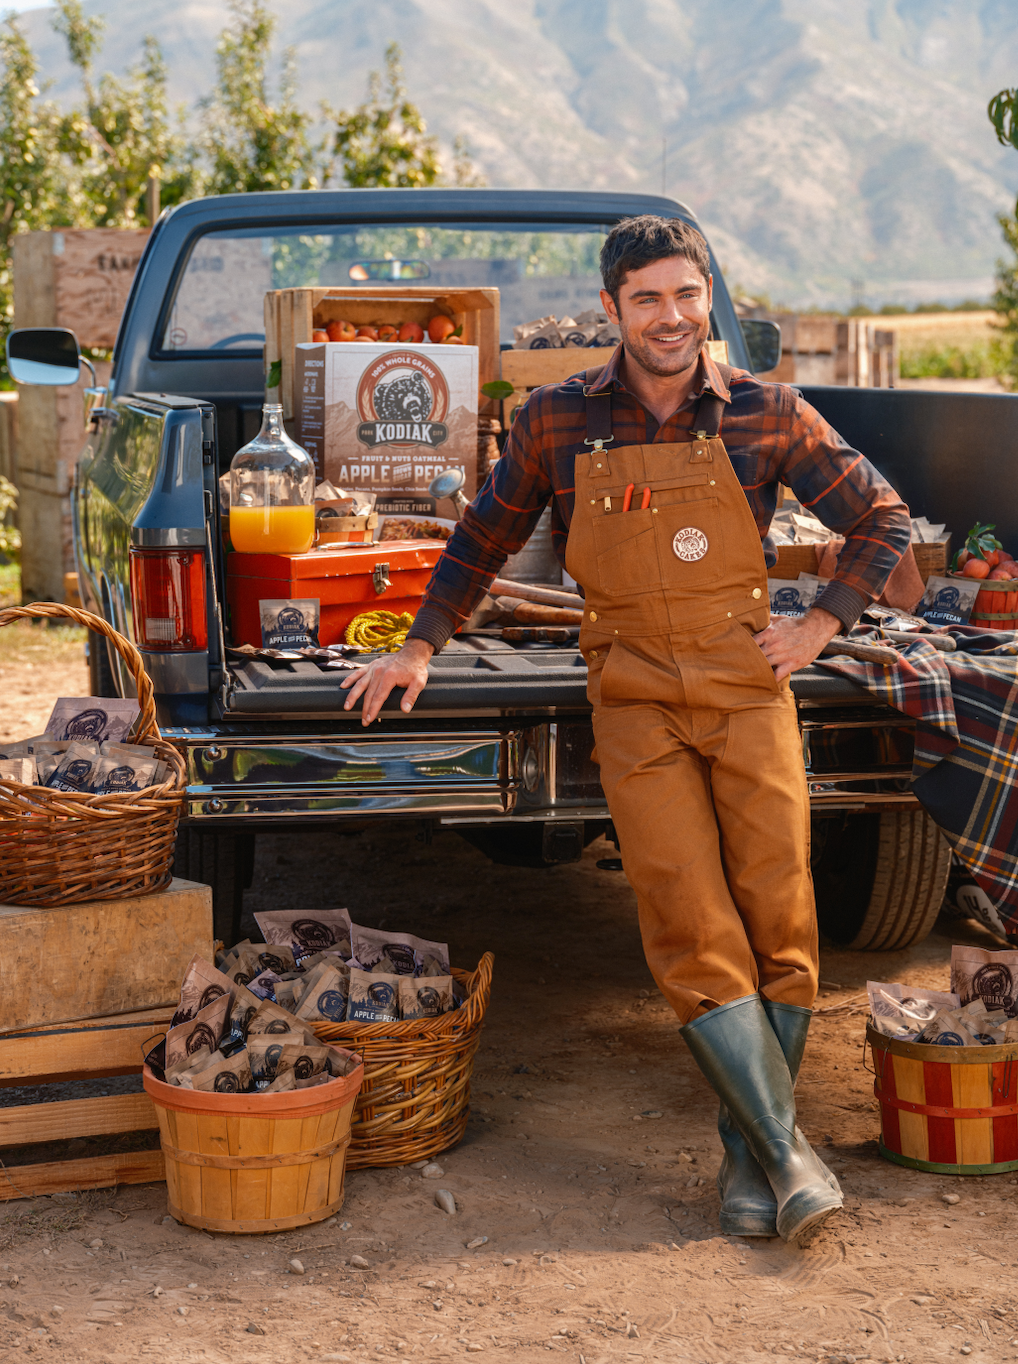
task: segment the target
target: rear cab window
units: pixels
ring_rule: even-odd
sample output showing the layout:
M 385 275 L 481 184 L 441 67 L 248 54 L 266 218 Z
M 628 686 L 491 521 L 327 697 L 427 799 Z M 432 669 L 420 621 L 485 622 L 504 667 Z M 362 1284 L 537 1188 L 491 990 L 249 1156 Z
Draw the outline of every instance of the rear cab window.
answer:
M 598 258 L 609 224 L 427 224 L 390 226 L 330 225 L 319 228 L 230 229 L 205 233 L 194 242 L 160 326 L 158 353 L 161 357 L 208 355 L 260 355 L 264 343 L 263 298 L 267 290 L 299 286 L 420 285 L 429 283 L 441 290 L 462 287 L 496 287 L 500 290 L 501 342 L 511 346 L 514 327 L 552 313 L 560 318 L 590 309 L 601 310 Z

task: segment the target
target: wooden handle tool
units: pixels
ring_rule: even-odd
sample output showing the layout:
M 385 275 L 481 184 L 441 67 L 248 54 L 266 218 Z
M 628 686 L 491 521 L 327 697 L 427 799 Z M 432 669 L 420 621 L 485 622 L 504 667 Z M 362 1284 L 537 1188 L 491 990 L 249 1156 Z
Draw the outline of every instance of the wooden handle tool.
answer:
M 900 655 L 892 649 L 850 640 L 838 634 L 821 651 L 821 657 L 846 656 L 861 661 L 870 662 L 885 666 L 892 666 L 898 662 Z
M 511 616 L 513 622 L 518 624 L 544 626 L 580 626 L 582 622 L 582 611 L 566 609 L 527 601 L 509 596 L 500 596 L 495 602 L 504 614 Z
M 489 590 L 492 595 L 507 596 L 544 605 L 576 609 L 582 611 L 583 599 L 576 594 L 568 591 L 537 587 L 529 584 L 522 584 L 496 577 Z

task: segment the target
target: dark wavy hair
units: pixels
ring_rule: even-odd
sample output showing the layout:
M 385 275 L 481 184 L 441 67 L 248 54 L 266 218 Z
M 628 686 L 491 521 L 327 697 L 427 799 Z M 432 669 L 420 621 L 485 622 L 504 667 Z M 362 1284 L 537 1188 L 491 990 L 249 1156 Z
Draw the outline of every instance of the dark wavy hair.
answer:
M 686 258 L 701 272 L 706 281 L 711 275 L 709 251 L 705 239 L 696 229 L 679 219 L 671 219 L 647 214 L 621 220 L 608 234 L 600 252 L 600 268 L 604 287 L 618 307 L 620 289 L 629 272 L 641 269 L 658 260 L 679 256 Z

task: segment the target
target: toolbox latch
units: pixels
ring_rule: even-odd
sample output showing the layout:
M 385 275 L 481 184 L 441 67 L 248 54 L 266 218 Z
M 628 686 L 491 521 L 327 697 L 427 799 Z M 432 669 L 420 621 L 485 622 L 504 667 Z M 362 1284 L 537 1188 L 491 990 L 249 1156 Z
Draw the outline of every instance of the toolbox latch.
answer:
M 388 562 L 383 561 L 377 563 L 373 571 L 372 580 L 375 591 L 378 596 L 383 595 L 392 585 L 389 575 L 390 571 L 390 566 Z

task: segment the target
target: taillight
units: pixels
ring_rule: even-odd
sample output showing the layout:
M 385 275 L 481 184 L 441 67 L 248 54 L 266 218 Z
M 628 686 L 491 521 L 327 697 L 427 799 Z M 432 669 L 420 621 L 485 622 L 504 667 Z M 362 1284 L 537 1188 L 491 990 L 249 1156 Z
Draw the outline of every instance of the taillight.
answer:
M 157 651 L 204 650 L 207 646 L 207 625 L 204 556 L 202 549 L 132 549 L 129 553 L 135 642 L 139 648 Z

